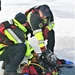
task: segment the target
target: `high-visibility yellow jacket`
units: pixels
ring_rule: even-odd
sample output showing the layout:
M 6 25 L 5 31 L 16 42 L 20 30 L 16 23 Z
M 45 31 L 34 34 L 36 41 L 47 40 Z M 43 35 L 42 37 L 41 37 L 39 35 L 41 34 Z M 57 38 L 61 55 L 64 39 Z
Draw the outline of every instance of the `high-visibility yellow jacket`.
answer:
M 39 47 L 41 48 L 45 47 L 45 44 L 43 34 L 42 32 L 46 27 L 49 31 L 53 29 L 55 25 L 53 17 L 53 14 L 51 13 L 52 16 L 49 18 L 47 18 L 43 20 L 41 19 L 38 13 L 39 12 L 35 10 L 33 11 L 29 11 L 31 12 L 27 13 L 27 21 L 28 21 L 32 31 L 33 31 L 33 33 L 37 39 L 38 41 Z
M 3 25 L 5 23 L 1 24 L 0 25 L 2 25 L 2 28 L 1 26 L 0 28 L 0 32 L 3 36 L 4 34 L 4 38 L 3 42 L 0 43 L 0 56 L 4 51 L 4 47 L 9 44 L 15 44 L 24 43 L 27 47 L 27 49 L 25 55 L 27 58 L 27 59 L 31 59 L 33 56 L 31 52 L 34 50 L 31 46 L 30 48 L 30 45 L 28 41 L 26 41 L 26 35 L 27 29 L 15 19 L 11 20 L 12 22 L 8 22 L 8 25 Z M 13 22 L 14 22 L 15 25 L 13 25 Z M 7 21 L 6 20 L 6 22 L 7 22 Z M 3 27 L 4 26 L 6 27 Z

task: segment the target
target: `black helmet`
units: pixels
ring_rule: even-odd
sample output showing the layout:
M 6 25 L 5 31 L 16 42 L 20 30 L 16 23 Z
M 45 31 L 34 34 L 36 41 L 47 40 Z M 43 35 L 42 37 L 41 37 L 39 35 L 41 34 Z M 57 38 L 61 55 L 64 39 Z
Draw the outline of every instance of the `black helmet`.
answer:
M 25 14 L 24 14 L 20 12 L 17 14 L 16 13 L 15 19 L 22 24 L 26 23 L 27 18 L 26 18 Z
M 51 10 L 50 9 L 48 5 L 44 4 L 43 6 L 42 4 L 39 10 L 41 10 L 44 16 L 50 17 Z

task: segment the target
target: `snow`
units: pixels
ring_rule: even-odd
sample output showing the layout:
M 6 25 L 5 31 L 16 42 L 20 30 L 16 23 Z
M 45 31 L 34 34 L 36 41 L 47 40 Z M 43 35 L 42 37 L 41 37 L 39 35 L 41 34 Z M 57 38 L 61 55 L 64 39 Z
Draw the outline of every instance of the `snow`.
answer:
M 34 0 L 36 1 L 30 0 L 1 0 L 2 4 L 2 10 L 0 12 L 0 22 L 11 19 L 12 18 L 14 18 L 15 14 L 19 12 L 23 12 L 23 13 L 28 9 L 34 6 L 42 4 L 48 4 L 53 12 L 56 26 L 55 25 L 54 31 L 55 29 L 55 37 L 56 41 L 55 46 L 55 54 L 60 58 L 65 58 L 65 59 L 73 61 L 75 64 L 75 32 L 74 34 L 75 30 L 75 24 L 74 26 L 75 22 L 75 13 L 74 4 L 75 6 L 74 2 L 75 0 Z M 40 52 L 40 50 L 37 44 L 37 41 L 36 40 L 34 36 L 33 38 L 30 38 L 29 40 L 31 44 L 37 52 Z M 4 70 L 0 69 L 0 75 L 3 75 L 3 71 Z M 0 65 L 1 67 L 2 62 L 1 60 Z M 34 44 L 35 42 L 36 42 L 36 44 Z

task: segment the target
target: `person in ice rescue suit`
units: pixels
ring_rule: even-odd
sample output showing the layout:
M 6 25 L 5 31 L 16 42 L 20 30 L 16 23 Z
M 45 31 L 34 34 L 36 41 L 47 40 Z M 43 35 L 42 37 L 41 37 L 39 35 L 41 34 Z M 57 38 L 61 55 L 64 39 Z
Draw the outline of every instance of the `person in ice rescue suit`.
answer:
M 54 30 L 53 29 L 55 25 L 54 21 L 53 14 L 48 5 L 45 4 L 37 7 L 34 7 L 27 11 L 25 13 L 27 17 L 27 20 L 29 24 L 29 27 L 27 27 L 33 31 L 33 35 L 37 38 L 39 46 L 42 52 L 47 49 L 49 49 L 53 52 L 54 52 L 55 38 Z M 45 46 L 45 44 L 44 40 L 48 39 L 46 40 L 49 40 L 47 42 L 47 46 Z
M 21 13 L 17 13 L 19 14 L 16 14 L 15 18 L 10 20 L 11 21 L 7 21 L 0 23 L 0 61 L 4 61 L 6 65 L 5 66 L 5 70 L 4 68 L 5 72 L 4 70 L 4 75 L 22 75 L 18 73 L 17 74 L 17 70 L 18 66 L 21 62 L 25 55 L 27 59 L 33 61 L 34 60 L 33 56 L 36 55 L 37 55 L 34 50 L 30 45 L 28 41 L 26 41 L 26 35 L 27 29 L 25 28 L 26 22 L 26 18 L 25 14 Z
M 23 64 L 20 66 L 23 66 L 22 69 L 23 67 L 22 72 L 22 74 L 25 75 L 59 75 L 60 74 L 60 70 L 57 64 L 56 59 L 56 58 L 53 53 L 48 50 L 49 51 L 44 50 L 46 51 L 42 52 L 41 56 L 39 56 L 39 59 L 35 59 L 38 61 L 36 62 L 32 62 L 28 64 L 26 63 L 24 63 L 24 66 Z
M 27 26 L 28 30 L 29 30 L 33 31 L 31 33 L 31 37 L 34 36 L 35 36 L 38 41 L 38 44 L 42 52 L 43 56 L 41 56 L 45 58 L 44 60 L 42 57 L 41 61 L 43 62 L 38 62 L 40 63 L 38 64 L 43 63 L 44 67 L 46 67 L 48 71 L 50 70 L 51 71 L 50 67 L 51 68 L 52 67 L 54 70 L 54 66 L 55 68 L 56 66 L 57 65 L 53 66 L 52 65 L 56 64 L 54 63 L 55 61 L 56 63 L 57 59 L 56 57 L 54 62 L 53 60 L 53 63 L 51 60 L 51 57 L 50 55 L 53 53 L 54 55 L 54 49 L 55 41 L 55 37 L 54 30 L 53 29 L 55 25 L 54 21 L 53 14 L 48 5 L 44 4 L 42 5 L 41 5 L 37 7 L 36 6 L 32 8 L 25 12 L 25 14 L 27 17 L 28 25 Z M 43 75 L 41 70 L 37 69 L 39 68 L 37 67 L 42 65 L 38 65 L 37 63 L 35 64 L 36 63 L 32 64 L 31 65 L 27 67 L 27 65 L 24 67 L 22 71 L 23 71 L 23 75 Z M 46 75 L 58 75 L 58 72 L 57 74 L 53 74 L 49 72 L 48 74 L 43 74 Z M 47 43 L 46 47 L 45 45 L 45 42 L 43 41 L 48 40 Z M 40 68 L 44 69 L 42 67 Z M 53 59 L 54 59 L 54 57 L 52 58 Z M 52 63 L 52 64 L 50 63 L 52 62 Z

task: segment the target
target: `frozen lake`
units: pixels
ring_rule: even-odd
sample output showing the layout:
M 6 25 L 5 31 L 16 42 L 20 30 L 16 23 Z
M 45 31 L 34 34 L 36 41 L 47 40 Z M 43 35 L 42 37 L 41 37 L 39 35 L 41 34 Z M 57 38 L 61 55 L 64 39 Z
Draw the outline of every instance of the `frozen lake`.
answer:
M 25 11 L 33 6 L 39 5 L 42 4 L 48 4 L 53 12 L 56 25 L 54 29 L 55 31 L 55 37 L 56 41 L 55 46 L 55 54 L 60 58 L 65 58 L 65 59 L 73 61 L 75 64 L 75 32 L 74 34 L 75 30 L 75 20 L 74 16 L 75 18 L 74 3 L 75 0 L 34 0 L 36 1 L 30 0 L 25 1 L 27 0 L 2 0 L 2 10 L 0 12 L 0 22 L 11 19 L 12 18 L 14 18 L 15 14 L 19 12 L 25 12 Z M 31 38 L 29 40 L 31 44 L 37 52 L 40 52 L 40 48 L 39 50 L 36 39 L 35 38 L 35 37 Z M 3 71 L 4 70 L 0 69 L 0 75 L 3 75 Z M 0 67 L 2 63 L 3 62 L 0 62 Z M 35 42 L 37 43 L 35 44 L 34 44 Z

